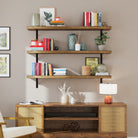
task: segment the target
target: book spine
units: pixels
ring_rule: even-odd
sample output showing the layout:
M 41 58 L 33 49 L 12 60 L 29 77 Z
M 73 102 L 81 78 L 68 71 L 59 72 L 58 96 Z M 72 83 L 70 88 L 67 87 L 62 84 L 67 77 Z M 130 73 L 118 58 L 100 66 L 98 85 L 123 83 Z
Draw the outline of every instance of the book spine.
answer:
M 39 75 L 40 77 L 42 74 L 41 69 L 41 65 L 42 67 L 41 63 L 37 63 L 39 64 L 39 73 L 38 71 Z
M 86 12 L 86 26 L 89 26 L 89 12 Z
M 86 26 L 86 11 L 85 14 L 85 19 L 84 26 Z
M 98 15 L 98 26 L 102 26 L 102 12 L 99 12 Z
M 46 51 L 46 38 L 43 38 L 43 50 Z
M 91 26 L 91 12 L 89 12 L 89 26 Z
M 94 26 L 98 26 L 98 19 L 97 21 L 98 17 L 97 18 L 98 14 L 96 13 L 94 13 Z
M 51 39 L 49 39 L 49 51 L 51 51 Z
M 54 42 L 55 40 L 53 38 L 53 52 L 55 47 L 54 46 Z
M 32 76 L 34 76 L 34 72 L 35 68 L 34 67 L 34 63 L 32 63 Z
M 94 12 L 91 12 L 91 26 L 94 26 Z
M 83 17 L 82 22 L 82 26 L 84 26 L 84 20 L 85 12 L 83 12 Z
M 51 51 L 53 51 L 53 39 L 51 39 Z
M 34 63 L 35 65 L 35 77 L 36 75 L 36 62 Z

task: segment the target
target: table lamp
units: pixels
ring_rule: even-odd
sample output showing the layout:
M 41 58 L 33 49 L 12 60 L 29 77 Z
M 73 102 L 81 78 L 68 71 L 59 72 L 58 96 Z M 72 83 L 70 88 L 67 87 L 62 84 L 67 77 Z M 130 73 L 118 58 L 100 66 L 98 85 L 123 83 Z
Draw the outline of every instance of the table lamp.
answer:
M 112 104 L 112 96 L 109 95 L 116 94 L 117 94 L 117 84 L 100 84 L 99 89 L 99 93 L 102 94 L 107 94 L 107 96 L 105 96 L 104 100 L 105 104 Z

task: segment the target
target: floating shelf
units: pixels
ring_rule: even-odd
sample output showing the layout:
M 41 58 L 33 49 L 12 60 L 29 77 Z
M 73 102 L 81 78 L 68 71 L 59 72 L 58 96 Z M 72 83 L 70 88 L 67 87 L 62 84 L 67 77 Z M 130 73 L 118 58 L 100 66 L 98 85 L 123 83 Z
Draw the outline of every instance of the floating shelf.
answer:
M 94 79 L 107 78 L 111 78 L 111 75 L 107 76 L 82 76 L 84 75 L 76 76 L 78 75 L 74 76 L 37 76 L 27 75 L 27 78 L 34 79 L 76 79 L 74 78 L 79 79 Z
M 98 120 L 98 117 L 48 117 L 43 120 Z
M 83 31 L 88 30 L 86 31 L 91 30 L 96 30 L 94 31 L 99 30 L 111 30 L 111 26 L 92 26 L 88 27 L 82 26 L 27 26 L 27 29 L 31 31 L 40 30 L 52 30 L 50 31 L 54 30 L 58 31 L 56 30 L 85 30 Z
M 95 50 L 91 51 L 33 51 L 31 50 L 26 52 L 29 54 L 110 54 L 113 52 L 109 50 L 99 51 L 93 51 Z

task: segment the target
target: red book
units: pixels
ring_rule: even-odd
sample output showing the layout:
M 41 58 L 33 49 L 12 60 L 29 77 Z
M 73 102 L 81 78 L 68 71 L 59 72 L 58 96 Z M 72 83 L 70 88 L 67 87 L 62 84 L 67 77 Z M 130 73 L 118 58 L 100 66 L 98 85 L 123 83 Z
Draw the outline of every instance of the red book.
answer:
M 43 50 L 46 51 L 46 38 L 43 38 Z
M 86 26 L 89 26 L 89 12 L 86 12 Z
M 37 63 L 39 64 L 39 75 L 41 76 L 42 75 L 41 70 L 41 63 Z
M 84 26 L 84 24 L 85 12 L 83 12 L 83 15 L 82 26 Z

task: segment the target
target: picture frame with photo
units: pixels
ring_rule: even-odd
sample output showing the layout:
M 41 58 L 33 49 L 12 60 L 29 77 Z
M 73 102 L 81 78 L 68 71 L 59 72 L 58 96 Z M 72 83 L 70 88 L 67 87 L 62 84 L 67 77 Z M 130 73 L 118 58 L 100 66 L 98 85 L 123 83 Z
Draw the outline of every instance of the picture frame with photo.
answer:
M 55 8 L 40 8 L 39 12 L 40 10 L 40 26 L 50 26 L 50 22 L 54 20 L 55 20 Z
M 10 54 L 6 54 L 2 53 L 1 55 L 0 53 L 0 77 L 3 78 L 7 77 L 8 79 L 10 76 Z
M 10 33 L 11 29 L 12 28 L 4 26 L 0 26 L 0 51 L 5 51 L 10 50 L 10 36 L 11 34 L 10 35 L 11 31 Z
M 97 67 L 99 63 L 99 57 L 85 57 L 85 66 L 91 66 L 91 75 L 95 75 L 97 68 Z

